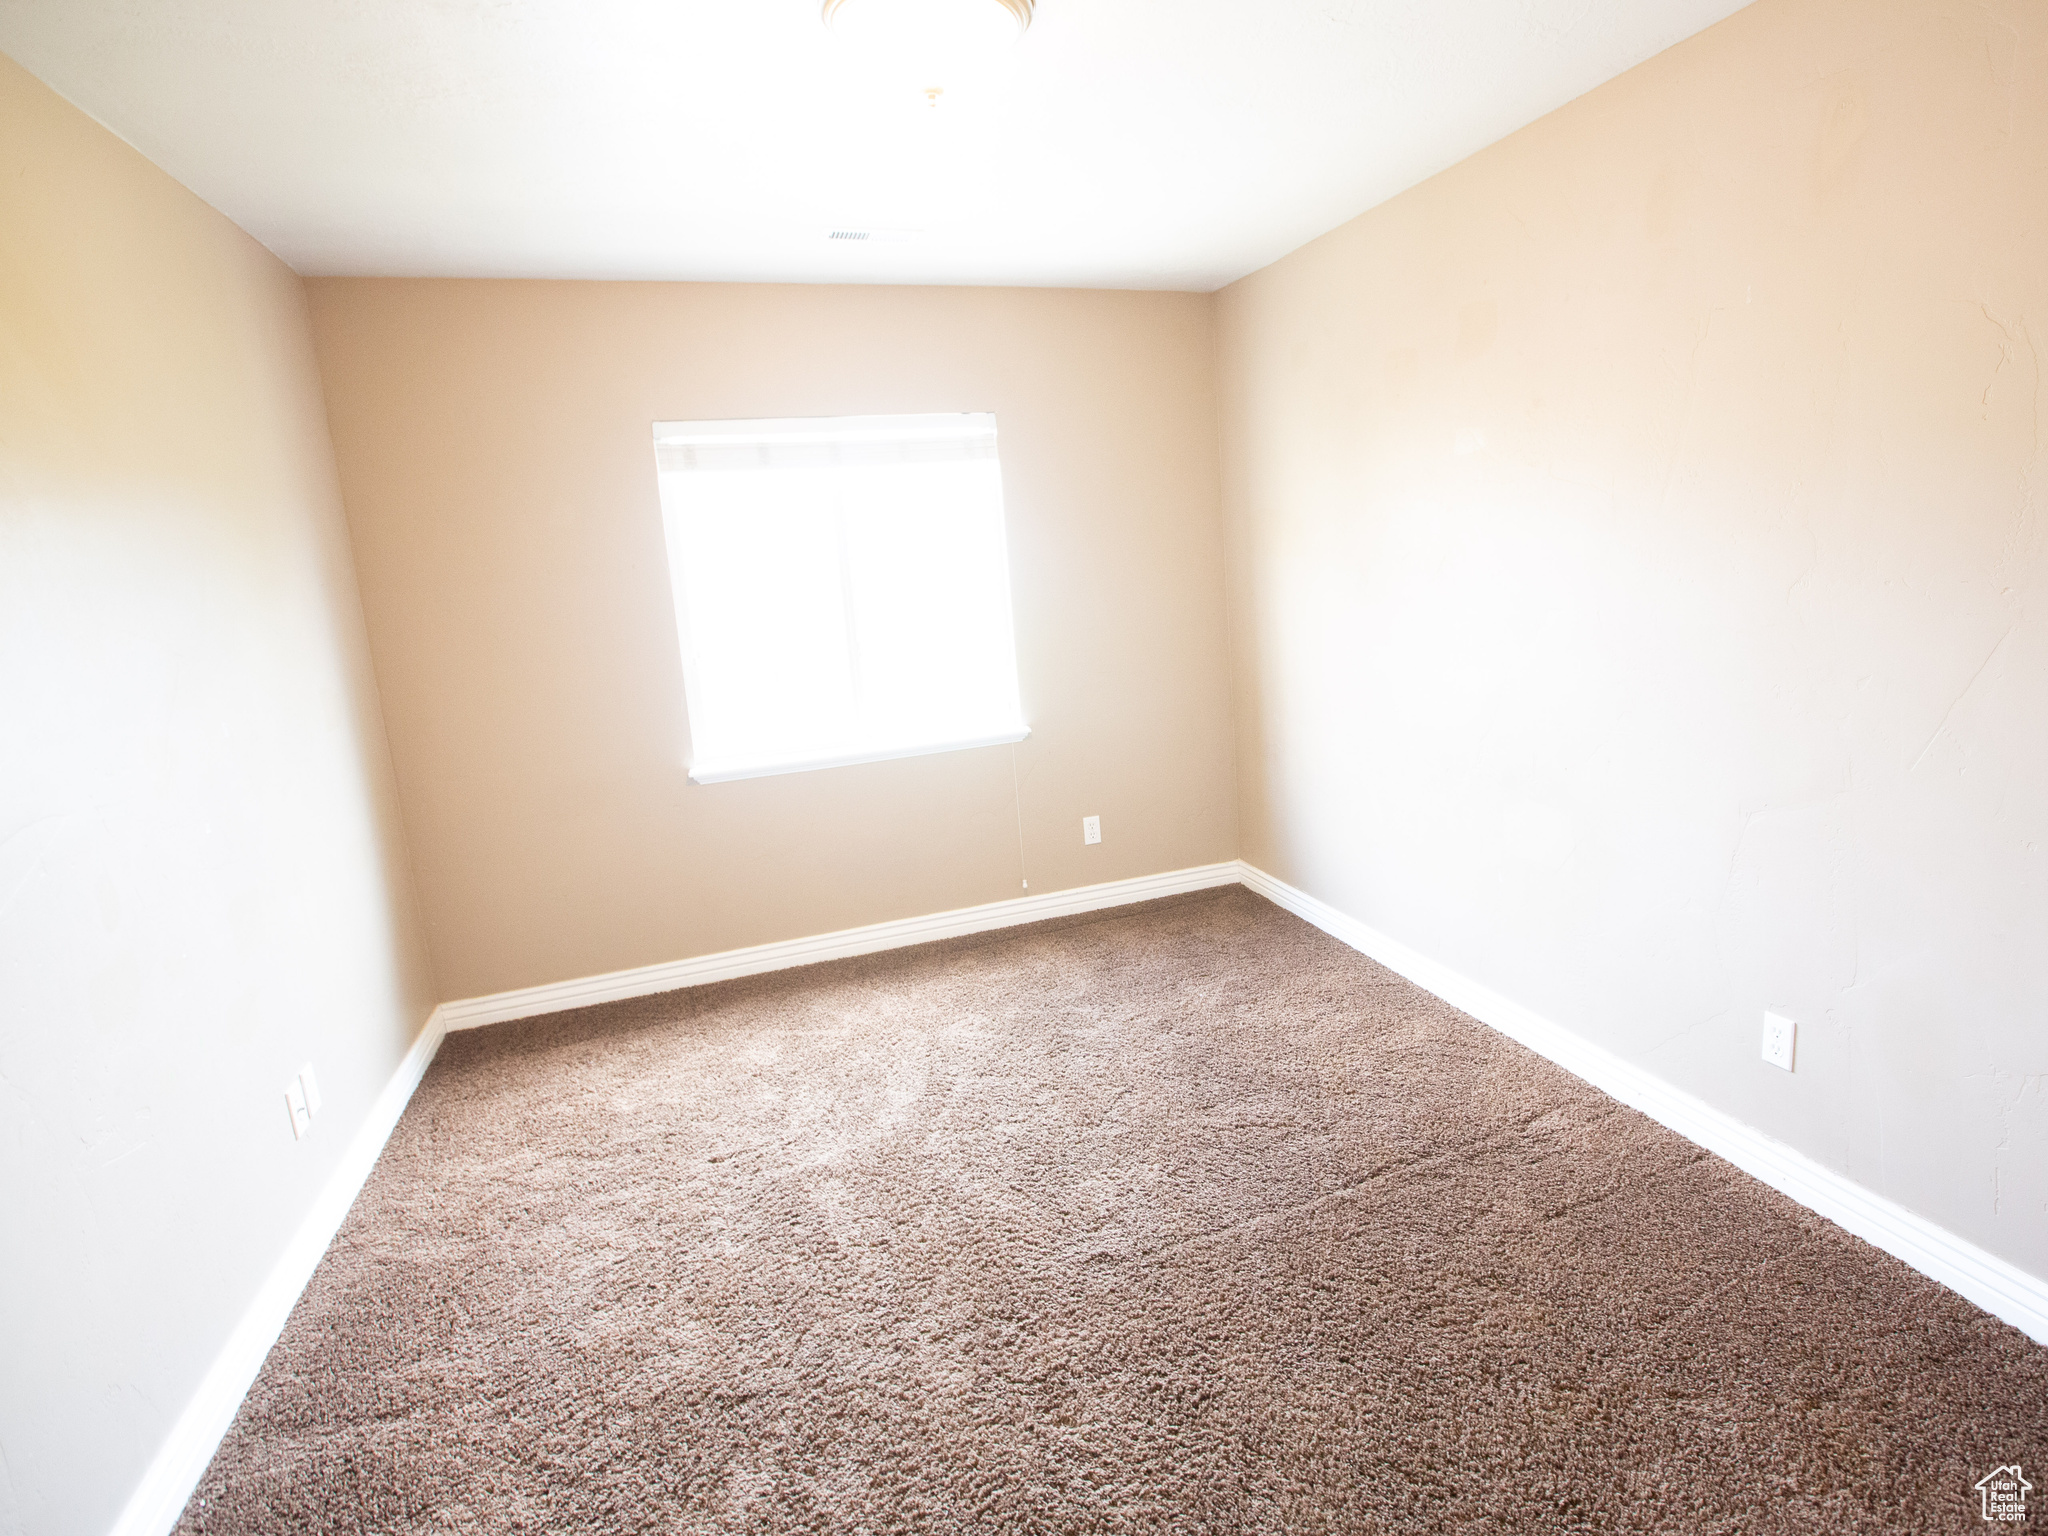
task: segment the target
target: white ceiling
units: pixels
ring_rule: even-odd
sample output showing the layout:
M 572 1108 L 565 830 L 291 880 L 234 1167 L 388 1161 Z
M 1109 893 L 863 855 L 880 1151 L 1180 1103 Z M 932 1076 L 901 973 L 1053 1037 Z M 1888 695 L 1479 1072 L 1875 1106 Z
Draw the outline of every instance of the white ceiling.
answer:
M 820 25 L 818 0 L 0 0 L 0 47 L 305 273 L 971 283 L 1212 289 L 1266 263 L 1736 10 L 1744 0 L 1043 0 L 1028 36 L 989 65 L 930 81 L 875 66 Z M 831 228 L 915 231 L 868 244 L 826 241 Z M 929 109 L 920 86 L 947 89 Z

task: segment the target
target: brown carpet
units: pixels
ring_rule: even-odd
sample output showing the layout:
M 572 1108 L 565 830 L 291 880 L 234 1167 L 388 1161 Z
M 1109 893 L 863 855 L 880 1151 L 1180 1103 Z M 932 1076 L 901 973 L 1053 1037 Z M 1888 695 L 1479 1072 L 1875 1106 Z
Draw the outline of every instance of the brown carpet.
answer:
M 292 1319 L 179 1527 L 180 1532 L 1213 1531 L 1957 1531 L 1981 1527 L 1971 1485 L 2001 1461 L 2048 1469 L 2048 1350 L 1265 902 L 1237 889 L 498 1027 L 449 1039 Z

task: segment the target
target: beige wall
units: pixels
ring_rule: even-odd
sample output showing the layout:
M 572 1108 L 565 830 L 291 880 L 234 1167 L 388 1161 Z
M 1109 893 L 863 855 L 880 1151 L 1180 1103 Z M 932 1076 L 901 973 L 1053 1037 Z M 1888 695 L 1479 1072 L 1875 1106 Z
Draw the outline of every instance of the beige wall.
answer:
M 1032 893 L 1223 860 L 1235 854 L 1214 451 L 1210 302 L 1205 296 L 1092 292 L 331 279 L 309 283 L 321 368 L 420 888 L 444 996 L 472 996 L 1020 895 L 1018 799 Z M 654 420 L 991 410 L 999 417 L 1022 691 L 1032 737 L 1015 749 L 996 748 L 704 786 L 686 783 L 684 703 L 650 440 Z M 1105 842 L 1083 848 L 1079 818 L 1100 813 Z
M 1244 856 L 2038 1274 L 2048 1272 L 2048 553 L 2043 544 L 2043 350 L 2048 341 L 2048 10 L 2030 0 L 1762 0 L 1744 12 L 1222 293 L 1218 315 Z M 1766 1006 L 1801 1021 L 1795 1075 L 1757 1060 Z
M 407 890 L 401 840 L 299 280 L 246 236 L 3 58 L 0 62 L 0 1200 L 0 1531 L 103 1536 L 427 1014 L 433 988 Z M 307 1060 L 319 1069 L 327 1103 L 309 1138 L 293 1141 L 280 1090 Z

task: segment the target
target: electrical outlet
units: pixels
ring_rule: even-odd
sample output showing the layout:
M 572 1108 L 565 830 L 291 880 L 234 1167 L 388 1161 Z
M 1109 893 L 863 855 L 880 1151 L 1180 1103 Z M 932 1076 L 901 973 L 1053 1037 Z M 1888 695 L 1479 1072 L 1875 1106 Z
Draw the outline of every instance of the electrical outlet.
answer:
M 1789 1072 L 1793 1070 L 1797 1022 L 1787 1016 L 1766 1012 L 1764 1016 L 1761 1059 Z
M 307 1107 L 309 1118 L 318 1115 L 322 1107 L 322 1097 L 313 1066 L 309 1063 L 301 1067 L 298 1077 Z
M 284 1092 L 290 1117 L 291 1126 L 295 1139 L 302 1139 L 310 1130 L 312 1116 L 301 1081 L 296 1077 L 285 1086 Z
M 1102 840 L 1099 816 L 1089 816 L 1082 818 L 1083 844 L 1090 845 L 1099 844 Z

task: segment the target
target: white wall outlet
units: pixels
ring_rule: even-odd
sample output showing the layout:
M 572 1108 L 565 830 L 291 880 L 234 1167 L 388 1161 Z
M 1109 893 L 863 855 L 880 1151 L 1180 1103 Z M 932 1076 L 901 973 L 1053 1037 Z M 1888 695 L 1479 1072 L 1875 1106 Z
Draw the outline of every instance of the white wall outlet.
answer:
M 293 1132 L 295 1139 L 303 1138 L 310 1130 L 312 1116 L 300 1079 L 295 1076 L 285 1087 L 284 1091 Z
M 1762 1040 L 1762 1059 L 1789 1072 L 1793 1070 L 1797 1022 L 1787 1016 L 1766 1012 L 1764 1016 Z
M 1087 816 L 1082 819 L 1083 843 L 1089 845 L 1098 844 L 1102 841 L 1099 816 Z
M 309 1063 L 301 1067 L 298 1077 L 307 1106 L 309 1117 L 318 1115 L 322 1107 L 322 1097 L 313 1066 Z

